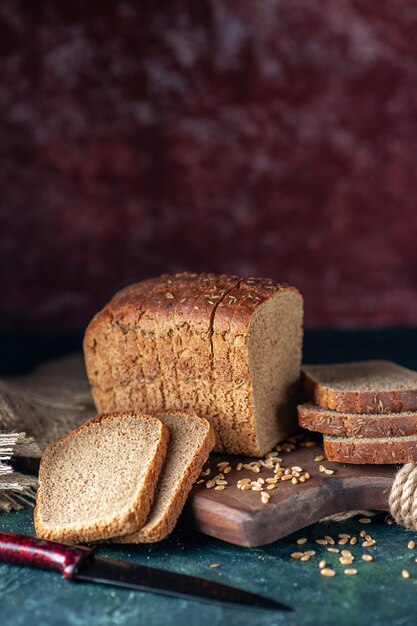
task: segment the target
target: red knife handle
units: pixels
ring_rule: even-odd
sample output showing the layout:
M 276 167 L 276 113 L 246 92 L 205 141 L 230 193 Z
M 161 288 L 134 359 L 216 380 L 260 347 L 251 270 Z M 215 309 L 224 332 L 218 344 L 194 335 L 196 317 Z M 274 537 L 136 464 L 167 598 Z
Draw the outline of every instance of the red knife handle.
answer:
M 68 545 L 44 540 L 29 536 L 12 533 L 8 533 L 0 532 L 0 562 L 6 562 L 12 564 L 25 565 L 50 570 L 54 570 L 60 573 L 66 578 L 74 578 L 82 565 L 93 559 L 93 550 L 86 547 Z

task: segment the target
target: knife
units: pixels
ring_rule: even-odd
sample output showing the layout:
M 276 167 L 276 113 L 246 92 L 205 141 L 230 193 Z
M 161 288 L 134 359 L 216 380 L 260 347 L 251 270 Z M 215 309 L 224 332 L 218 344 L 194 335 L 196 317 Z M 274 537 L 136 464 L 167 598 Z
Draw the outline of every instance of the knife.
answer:
M 59 572 L 66 578 L 73 581 L 88 581 L 159 594 L 208 602 L 213 601 L 229 607 L 292 611 L 290 607 L 265 597 L 212 581 L 129 562 L 95 556 L 93 549 L 86 547 L 70 545 L 48 541 L 29 536 L 12 533 L 0 532 L 0 562 L 30 566 Z

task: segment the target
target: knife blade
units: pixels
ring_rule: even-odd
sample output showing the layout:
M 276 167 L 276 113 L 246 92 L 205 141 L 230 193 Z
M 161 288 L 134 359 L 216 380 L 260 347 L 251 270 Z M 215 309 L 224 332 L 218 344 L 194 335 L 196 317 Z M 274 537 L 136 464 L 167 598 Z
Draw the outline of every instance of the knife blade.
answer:
M 68 580 L 93 582 L 160 594 L 207 602 L 215 602 L 229 607 L 291 611 L 290 607 L 271 599 L 213 581 L 124 561 L 95 556 L 93 549 L 87 547 L 63 544 L 14 533 L 0 532 L 0 562 L 30 566 L 59 572 Z

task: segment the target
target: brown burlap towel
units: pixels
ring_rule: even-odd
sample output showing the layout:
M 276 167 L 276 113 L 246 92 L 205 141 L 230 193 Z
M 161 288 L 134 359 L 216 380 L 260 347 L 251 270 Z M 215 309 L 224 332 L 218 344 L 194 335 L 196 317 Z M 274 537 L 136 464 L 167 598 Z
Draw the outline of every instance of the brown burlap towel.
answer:
M 33 373 L 25 376 L 0 380 L 0 511 L 16 510 L 35 501 L 37 482 L 36 477 L 14 471 L 9 461 L 14 457 L 40 458 L 47 445 L 83 423 L 94 414 L 94 407 L 85 374 L 83 362 L 80 354 L 49 363 L 36 369 Z

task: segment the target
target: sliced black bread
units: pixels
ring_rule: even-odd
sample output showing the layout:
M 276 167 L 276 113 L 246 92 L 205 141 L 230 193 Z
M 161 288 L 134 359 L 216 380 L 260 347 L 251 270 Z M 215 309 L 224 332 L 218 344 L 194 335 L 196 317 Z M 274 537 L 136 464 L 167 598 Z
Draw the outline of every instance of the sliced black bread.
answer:
M 372 414 L 379 413 L 397 413 L 413 411 L 417 410 L 417 372 L 413 371 L 389 361 L 381 360 L 357 362 L 324 365 L 303 365 L 301 379 L 302 385 L 310 401 L 324 408 L 333 410 L 343 413 Z
M 208 421 L 197 416 L 193 411 L 173 411 L 156 415 L 170 429 L 170 440 L 167 458 L 159 479 L 154 501 L 150 514 L 144 526 L 134 533 L 112 540 L 121 543 L 148 543 L 162 540 L 173 530 L 191 489 L 209 455 L 215 444 L 216 439 Z
M 355 464 L 403 464 L 417 461 L 417 435 L 389 438 L 353 438 L 335 437 L 328 435 L 324 435 L 324 451 L 328 460 L 344 463 Z
M 244 278 L 221 275 L 185 273 L 155 277 L 130 286 L 118 293 L 91 321 L 85 333 L 84 350 L 87 371 L 95 404 L 99 412 L 118 410 L 138 410 L 151 414 L 163 411 L 192 409 L 210 422 L 217 435 L 217 450 L 234 454 L 242 454 L 259 457 L 295 431 L 295 396 L 299 385 L 302 339 L 303 300 L 298 290 L 268 279 Z
M 411 412 L 380 414 L 370 414 L 342 413 L 328 409 L 324 409 L 311 403 L 306 403 L 297 406 L 299 426 L 309 430 L 335 436 L 348 437 L 382 438 L 413 435 L 417 435 L 417 411 Z
M 159 419 L 144 415 L 127 412 L 107 414 L 92 418 L 83 425 L 49 446 L 42 457 L 39 474 L 39 486 L 34 517 L 36 535 L 42 538 L 74 543 L 106 539 L 126 533 L 136 532 L 146 522 L 152 503 L 159 475 L 165 459 L 169 438 L 169 430 Z

